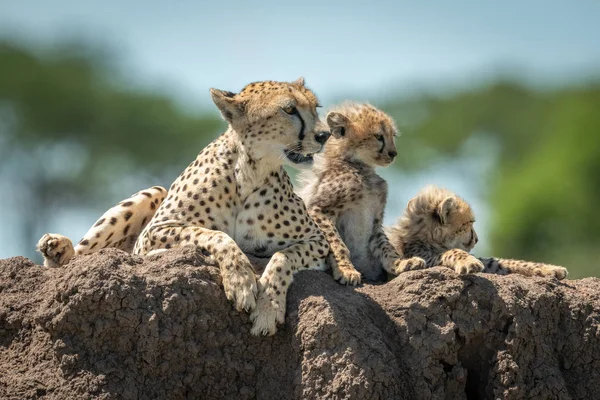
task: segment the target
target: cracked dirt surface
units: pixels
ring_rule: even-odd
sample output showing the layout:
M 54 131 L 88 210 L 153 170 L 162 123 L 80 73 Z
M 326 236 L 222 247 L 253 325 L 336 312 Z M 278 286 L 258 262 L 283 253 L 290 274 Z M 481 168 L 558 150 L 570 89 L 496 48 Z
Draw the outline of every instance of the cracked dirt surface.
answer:
M 247 314 L 235 312 L 223 294 L 218 269 L 192 248 L 185 248 L 143 258 L 112 249 L 88 256 L 79 257 L 63 269 L 45 269 L 22 257 L 0 260 L 0 399 L 69 399 L 74 398 L 133 399 L 229 398 L 234 399 L 299 399 L 303 398 L 400 399 L 589 399 L 600 398 L 600 280 L 594 278 L 559 282 L 547 279 L 477 274 L 462 278 L 445 268 L 409 272 L 383 285 L 341 286 L 323 272 L 303 272 L 297 275 L 289 294 L 286 322 L 274 337 L 256 338 L 249 335 L 250 324 Z

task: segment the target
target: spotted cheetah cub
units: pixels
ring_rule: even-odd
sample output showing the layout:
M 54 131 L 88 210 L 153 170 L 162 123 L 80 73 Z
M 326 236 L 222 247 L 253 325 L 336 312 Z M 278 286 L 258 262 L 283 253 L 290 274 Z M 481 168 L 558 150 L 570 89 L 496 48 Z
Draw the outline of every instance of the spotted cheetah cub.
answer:
M 395 143 L 397 131 L 392 119 L 382 111 L 368 104 L 346 103 L 328 113 L 326 118 L 333 137 L 325 145 L 325 151 L 316 158 L 313 170 L 303 172 L 300 179 L 303 185 L 299 192 L 307 205 L 310 215 L 325 234 L 330 244 L 329 264 L 335 278 L 344 283 L 355 285 L 361 282 L 361 275 L 370 280 L 384 279 L 384 270 L 394 275 L 407 270 L 423 268 L 425 261 L 417 257 L 404 260 L 389 242 L 382 225 L 387 196 L 387 183 L 375 171 L 375 167 L 384 167 L 392 163 L 397 154 Z
M 559 266 L 518 260 L 495 258 L 477 258 L 469 253 L 479 240 L 473 226 L 475 220 L 473 211 L 468 203 L 450 191 L 433 186 L 429 186 L 418 193 L 416 197 L 410 200 L 404 213 L 395 226 L 386 229 L 391 242 L 398 250 L 409 256 L 418 256 L 425 260 L 428 268 L 439 265 L 450 267 L 460 274 L 483 272 L 503 275 L 511 273 L 515 273 L 527 276 L 552 276 L 563 280 L 568 274 L 567 269 Z

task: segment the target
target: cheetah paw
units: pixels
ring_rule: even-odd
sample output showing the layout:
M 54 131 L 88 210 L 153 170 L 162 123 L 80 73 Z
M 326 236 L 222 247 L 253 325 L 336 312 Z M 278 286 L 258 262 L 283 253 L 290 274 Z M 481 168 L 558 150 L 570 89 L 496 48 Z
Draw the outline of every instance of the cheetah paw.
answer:
M 247 312 L 254 310 L 256 306 L 257 285 L 254 271 L 249 262 L 242 262 L 238 263 L 230 263 L 222 268 L 222 280 L 225 294 L 228 300 L 234 304 L 237 311 L 245 310 Z
M 426 268 L 426 264 L 425 260 L 419 257 L 412 257 L 407 259 L 399 259 L 395 260 L 394 265 L 394 269 L 393 267 L 394 274 L 398 275 L 404 272 L 409 271 L 422 269 Z
M 59 267 L 68 263 L 75 254 L 73 245 L 70 239 L 60 234 L 46 234 L 37 242 L 36 249 L 44 256 L 44 266 L 49 267 Z
M 455 262 L 455 272 L 461 275 L 477 273 L 483 271 L 484 267 L 483 263 L 480 260 L 473 256 L 469 255 L 470 256 L 466 258 Z
M 251 328 L 251 334 L 255 336 L 270 336 L 275 334 L 277 330 L 277 323 L 283 324 L 285 319 L 285 299 L 281 305 L 281 302 L 278 304 L 271 300 L 266 292 L 261 291 L 256 306 L 250 317 L 254 327 Z
M 550 265 L 545 265 L 534 269 L 534 274 L 538 276 L 548 276 L 557 278 L 559 280 L 563 280 L 568 276 L 568 272 L 566 268 L 558 266 Z
M 361 273 L 355 269 L 353 265 L 348 266 L 342 267 L 339 266 L 334 270 L 333 275 L 335 280 L 342 284 L 355 286 L 361 283 Z

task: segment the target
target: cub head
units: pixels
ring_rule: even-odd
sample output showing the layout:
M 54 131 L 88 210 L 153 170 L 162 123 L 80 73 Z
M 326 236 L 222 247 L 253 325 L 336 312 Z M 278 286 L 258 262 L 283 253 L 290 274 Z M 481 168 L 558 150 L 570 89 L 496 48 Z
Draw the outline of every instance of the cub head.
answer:
M 473 225 L 475 221 L 474 214 L 469 204 L 450 191 L 433 186 L 429 186 L 418 193 L 416 197 L 410 200 L 404 214 L 401 218 L 400 223 L 405 239 L 412 240 L 420 240 L 443 250 L 458 248 L 470 252 L 477 242 L 478 238 Z
M 380 110 L 368 104 L 359 104 L 348 102 L 334 109 L 328 113 L 326 119 L 333 138 L 327 145 L 327 154 L 334 156 L 340 156 L 351 159 L 357 159 L 371 166 L 386 166 L 393 162 L 397 154 L 395 143 L 395 138 L 397 134 L 397 130 L 391 117 Z
M 320 120 L 317 113 L 318 101 L 314 93 L 304 85 L 304 79 L 300 78 L 292 83 L 269 81 L 251 83 L 237 93 L 211 89 L 211 96 L 224 118 L 238 135 L 241 142 L 251 156 L 258 160 L 279 164 L 286 162 L 295 166 L 312 165 L 314 153 L 320 152 L 330 135 L 328 129 Z

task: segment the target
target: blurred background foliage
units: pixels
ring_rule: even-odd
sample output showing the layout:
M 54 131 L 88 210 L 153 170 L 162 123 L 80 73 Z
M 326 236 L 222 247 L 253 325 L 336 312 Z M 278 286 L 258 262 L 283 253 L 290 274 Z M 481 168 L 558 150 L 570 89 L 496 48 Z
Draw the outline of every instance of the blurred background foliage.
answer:
M 12 40 L 0 43 L 0 179 L 6 183 L 2 206 L 10 208 L 11 223 L 5 223 L 27 257 L 35 257 L 32 246 L 44 232 L 64 229 L 69 220 L 82 220 L 89 227 L 98 215 L 115 202 L 144 187 L 159 184 L 167 187 L 199 150 L 226 127 L 214 109 L 193 111 L 184 108 L 165 91 L 149 90 L 128 82 L 134 77 L 121 73 L 108 53 L 71 43 L 39 50 Z M 552 262 L 568 266 L 572 277 L 600 275 L 596 266 L 600 253 L 600 214 L 596 209 L 600 199 L 600 83 L 596 80 L 542 88 L 527 85 L 521 79 L 501 77 L 449 91 L 429 90 L 377 103 L 396 118 L 404 133 L 399 140 L 400 156 L 393 170 L 385 173 L 409 177 L 437 164 L 451 165 L 465 162 L 463 180 L 471 177 L 490 211 L 485 227 L 488 255 Z M 400 202 L 392 192 L 390 200 L 397 213 L 414 193 L 407 193 Z M 2 249 L 5 255 L 17 255 L 12 249 Z
M 155 91 L 147 92 L 119 81 L 119 74 L 102 54 L 93 54 L 78 45 L 59 46 L 45 52 L 38 52 L 5 42 L 0 45 L 0 173 L 11 182 L 10 187 L 19 193 L 13 200 L 19 214 L 18 225 L 11 228 L 24 244 L 35 243 L 41 231 L 46 230 L 54 215 L 67 207 L 81 207 L 99 210 L 113 203 L 115 198 L 126 197 L 132 193 L 122 192 L 122 188 L 137 187 L 141 183 L 169 185 L 169 180 L 192 159 L 194 152 L 209 143 L 224 123 L 213 114 L 194 115 L 183 111 L 172 99 Z M 27 256 L 34 255 L 30 244 Z M 133 185 L 126 181 L 139 181 Z

